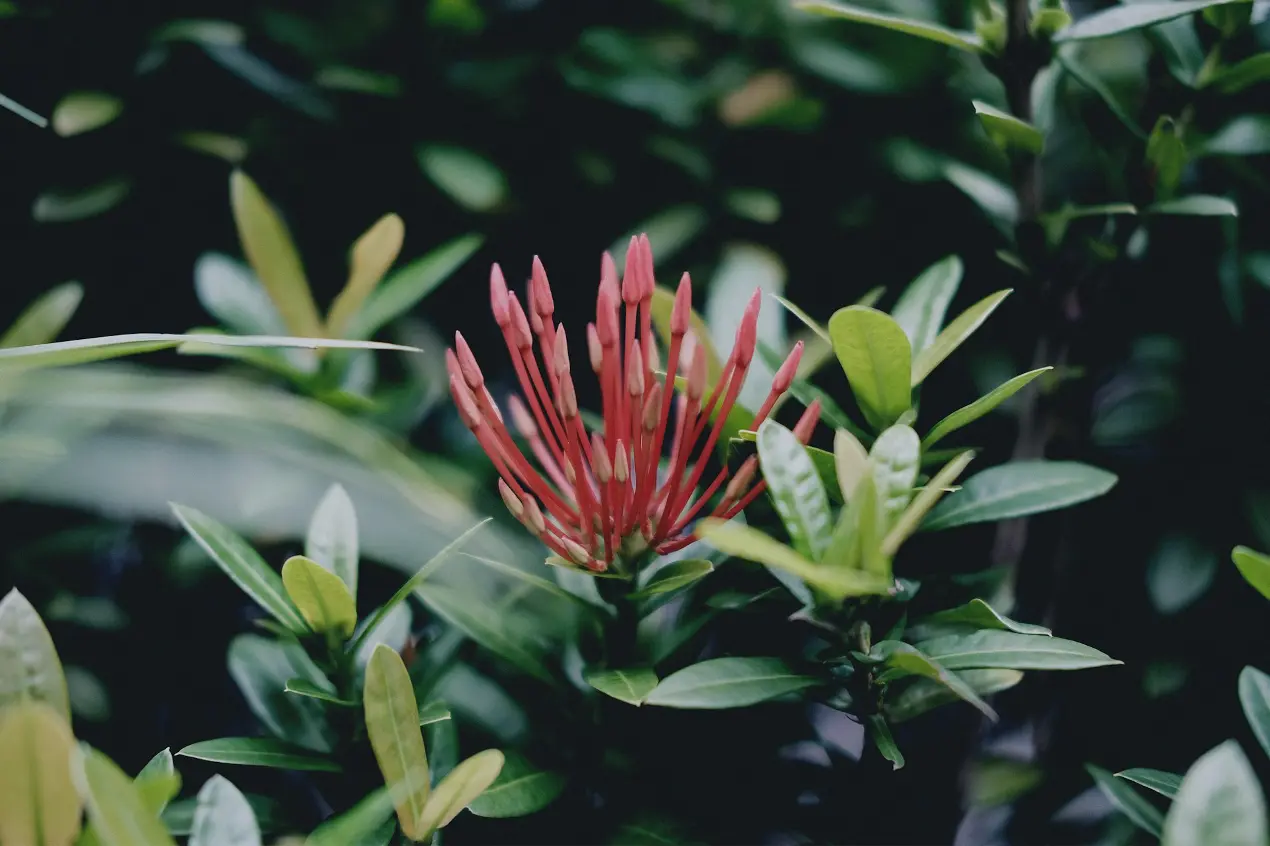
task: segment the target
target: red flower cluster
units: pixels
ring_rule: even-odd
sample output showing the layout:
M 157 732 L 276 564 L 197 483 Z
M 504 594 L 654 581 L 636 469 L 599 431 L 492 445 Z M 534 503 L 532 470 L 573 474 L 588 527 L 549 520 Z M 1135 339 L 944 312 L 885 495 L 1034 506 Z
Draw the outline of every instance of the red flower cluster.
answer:
M 730 480 L 725 465 L 699 495 L 693 496 L 742 386 L 754 353 L 761 292 L 756 289 L 746 309 L 731 352 L 718 381 L 708 393 L 706 354 L 690 332 L 691 281 L 685 272 L 674 300 L 666 376 L 658 378 L 659 362 L 651 319 L 651 301 L 655 286 L 652 255 L 647 236 L 632 237 L 620 286 L 612 256 L 603 255 L 595 321 L 587 327 L 588 362 L 601 383 L 604 431 L 589 434 L 580 418 L 565 330 L 553 322 L 554 300 L 543 265 L 535 256 L 525 307 L 508 289 L 498 264 L 491 271 L 491 305 L 521 383 L 525 401 L 513 396 L 508 406 L 514 427 L 528 445 L 541 471 L 535 469 L 513 440 L 471 350 L 460 332 L 446 357 L 451 391 L 461 416 L 499 471 L 501 497 L 516 518 L 558 555 L 596 572 L 605 571 L 620 555 L 636 556 L 650 547 L 663 555 L 693 541 L 689 525 L 727 480 L 712 517 L 731 518 L 763 491 L 764 483 L 753 485 L 758 459 L 749 457 Z M 791 383 L 803 352 L 800 341 L 776 373 L 773 386 L 750 426 L 756 430 Z M 793 430 L 805 444 L 819 416 L 819 403 L 811 405 Z M 659 480 L 659 462 L 670 429 L 670 470 Z M 687 372 L 685 389 L 676 396 L 673 391 L 681 360 Z M 669 423 L 672 403 L 678 408 L 673 426 Z M 536 338 L 542 367 L 533 350 Z

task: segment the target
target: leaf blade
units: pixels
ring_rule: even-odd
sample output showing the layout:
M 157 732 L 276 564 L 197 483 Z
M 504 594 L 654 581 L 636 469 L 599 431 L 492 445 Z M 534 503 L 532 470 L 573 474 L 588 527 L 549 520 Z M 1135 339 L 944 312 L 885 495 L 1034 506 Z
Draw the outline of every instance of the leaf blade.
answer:
M 375 649 L 367 666 L 364 687 L 363 700 L 367 735 L 386 785 L 393 797 L 399 822 L 404 833 L 413 840 L 425 839 L 427 833 L 421 822 L 431 790 L 428 763 L 423 737 L 418 724 L 418 707 L 408 672 L 400 656 L 387 645 L 380 644 Z
M 933 531 L 974 523 L 1001 520 L 1033 514 L 1079 504 L 1103 495 L 1117 483 L 1117 476 L 1104 470 L 1075 462 L 1039 460 L 1014 462 L 987 469 L 967 480 L 955 495 L 947 499 L 932 511 L 922 529 Z
M 584 676 L 585 681 L 594 689 L 611 697 L 635 706 L 641 706 L 660 681 L 653 669 L 644 667 L 625 669 L 589 670 Z
M 913 386 L 920 384 L 935 368 L 972 335 L 1013 290 L 1005 288 L 986 297 L 967 309 L 945 327 L 936 337 L 929 346 L 913 359 L 911 381 Z
M 359 556 L 358 520 L 353 504 L 343 486 L 337 483 L 329 488 L 314 511 L 307 529 L 305 541 L 305 555 L 338 576 L 344 582 L 355 601 L 357 595 Z
M 17 589 L 13 587 L 0 602 L 0 710 L 25 701 L 44 702 L 69 724 L 71 720 L 70 700 L 65 675 L 52 638 L 36 610 Z
M 829 543 L 832 522 L 826 490 L 804 446 L 791 431 L 770 418 L 760 426 L 756 440 L 760 464 L 772 499 L 797 551 L 813 561 L 819 560 Z
M 336 575 L 309 558 L 302 556 L 293 556 L 284 563 L 281 577 L 288 596 L 313 631 L 321 633 L 335 632 L 345 639 L 352 635 L 357 622 L 357 615 L 355 602 L 345 583 Z
M 911 407 L 910 374 L 912 355 L 908 339 L 901 327 L 885 313 L 867 307 L 849 306 L 836 312 L 829 321 L 829 330 L 835 352 L 851 386 L 852 392 L 871 426 L 880 429 L 892 424 Z
M 228 737 L 196 742 L 177 751 L 176 755 L 211 762 L 235 765 L 294 770 L 338 773 L 342 770 L 337 764 L 309 750 L 269 738 Z
M 778 658 L 725 657 L 713 659 L 691 665 L 664 678 L 645 699 L 647 705 L 693 709 L 722 709 L 744 707 L 809 688 L 821 683 L 820 679 L 795 672 Z
M 1043 373 L 1053 370 L 1050 365 L 1015 376 L 973 402 L 951 413 L 939 421 L 928 433 L 922 441 L 922 450 L 927 450 L 944 437 L 986 415 L 1029 384 Z

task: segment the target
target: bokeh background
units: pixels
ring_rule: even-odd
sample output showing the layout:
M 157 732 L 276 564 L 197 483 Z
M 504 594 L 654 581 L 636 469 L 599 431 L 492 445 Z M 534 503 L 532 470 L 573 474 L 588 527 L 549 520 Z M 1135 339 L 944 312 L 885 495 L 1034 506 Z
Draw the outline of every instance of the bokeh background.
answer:
M 229 172 L 243 167 L 286 215 L 319 303 L 328 303 L 345 281 L 348 245 L 382 214 L 396 211 L 407 223 L 402 263 L 473 232 L 480 246 L 386 338 L 426 346 L 422 362 L 382 356 L 371 379 L 395 399 L 384 415 L 341 406 L 224 362 L 162 354 L 89 373 L 52 371 L 5 387 L 0 399 L 0 587 L 16 583 L 47 616 L 70 674 L 79 734 L 133 770 L 160 748 L 248 730 L 251 716 L 224 668 L 226 643 L 249 625 L 247 601 L 174 531 L 165 502 L 182 501 L 218 515 L 282 556 L 295 550 L 309 512 L 332 479 L 349 486 L 363 520 L 367 591 L 387 592 L 432 551 L 498 505 L 489 469 L 447 405 L 440 354 L 455 329 L 464 331 L 496 386 L 512 375 L 487 303 L 487 266 L 496 260 L 518 282 L 539 254 L 554 283 L 558 313 L 577 334 L 593 309 L 600 254 L 638 230 L 650 232 L 662 285 L 692 272 L 697 306 L 726 338 L 739 299 L 757 286 L 786 295 L 820 320 L 880 285 L 885 307 L 921 269 L 952 253 L 967 266 L 959 305 L 1006 286 L 1017 292 L 922 396 L 934 419 L 1031 364 L 1045 299 L 1000 256 L 1011 198 L 1006 164 L 972 115 L 971 98 L 1004 105 L 1000 86 L 975 58 L 926 41 L 803 15 L 779 0 L 667 0 L 617 4 L 570 0 L 362 0 L 91 3 L 0 3 L 0 92 L 54 121 L 47 130 L 0 110 L 0 234 L 4 245 L 0 324 L 54 285 L 78 280 L 85 297 L 63 338 L 217 325 L 195 285 L 207 253 L 241 258 L 229 204 Z M 1270 322 L 1270 122 L 1253 107 L 1262 91 L 1191 104 L 1202 134 L 1252 114 L 1246 133 L 1190 163 L 1183 184 L 1239 203 L 1239 219 L 1169 218 L 1140 234 L 1088 222 L 1067 269 L 1082 278 L 1078 333 L 1062 367 L 1052 457 L 1076 457 L 1120 474 L 1113 494 L 1065 515 L 1036 519 L 1014 612 L 1125 660 L 1120 669 L 1031 680 L 1002 698 L 1003 725 L 989 732 L 968 709 L 946 709 L 903 730 L 909 765 L 898 773 L 861 772 L 831 740 L 790 751 L 799 730 L 767 713 L 651 716 L 666 771 L 663 801 L 714 823 L 718 842 L 1060 843 L 1122 838 L 1082 766 L 1183 768 L 1228 735 L 1250 740 L 1234 697 L 1238 669 L 1267 659 L 1264 609 L 1228 563 L 1232 545 L 1270 546 L 1270 354 L 1264 341 Z M 1056 86 L 1043 165 L 1049 205 L 1142 200 L 1147 189 L 1141 142 L 1087 89 L 1068 77 Z M 1139 34 L 1088 44 L 1081 57 L 1142 127 L 1190 102 L 1152 38 Z M 919 546 L 918 570 L 977 571 L 993 563 L 990 527 Z M 587 809 L 563 808 L 511 827 L 466 836 L 588 843 Z M 978 424 L 984 467 L 1011 456 L 1018 422 L 1007 412 Z M 969 9 L 928 0 L 892 0 L 894 12 L 966 26 Z M 485 540 L 485 552 L 532 565 L 539 553 L 508 527 Z M 480 603 L 500 590 L 490 572 L 452 575 Z M 769 299 L 764 335 L 777 345 L 798 328 Z M 283 810 L 304 823 L 323 812 L 295 794 Z M 829 374 L 819 384 L 848 405 L 845 381 Z M 1270 48 L 1262 22 L 1247 37 Z

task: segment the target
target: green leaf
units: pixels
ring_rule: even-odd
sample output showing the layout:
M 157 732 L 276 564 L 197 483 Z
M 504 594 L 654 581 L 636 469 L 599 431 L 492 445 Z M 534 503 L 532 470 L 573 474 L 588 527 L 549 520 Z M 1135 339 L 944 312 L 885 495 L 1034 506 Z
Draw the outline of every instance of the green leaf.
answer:
M 417 154 L 420 167 L 431 181 L 453 200 L 465 209 L 478 212 L 488 212 L 503 204 L 508 191 L 506 179 L 500 169 L 487 159 L 469 150 L 446 145 L 428 145 L 420 148 Z
M 1220 93 L 1227 94 L 1237 93 L 1252 85 L 1270 78 L 1270 52 L 1262 52 L 1222 69 L 1208 79 L 1207 86 L 1217 89 Z
M 355 602 L 344 582 L 337 576 L 314 561 L 303 556 L 293 556 L 284 563 L 282 571 L 282 581 L 289 597 L 314 632 L 334 632 L 345 638 L 351 636 L 358 622 Z
M 976 598 L 964 605 L 929 615 L 913 624 L 962 625 L 980 629 L 1010 631 L 1023 634 L 1051 636 L 1052 632 L 1044 626 L 1018 622 L 998 612 L 982 599 Z
M 1246 666 L 1240 673 L 1238 684 L 1239 699 L 1244 713 L 1254 734 L 1264 750 L 1270 756 L 1270 676 L 1254 667 Z
M 307 680 L 300 678 L 287 679 L 284 688 L 285 692 L 325 702 L 342 707 L 357 707 L 359 703 L 341 698 L 337 694 Z
M 745 707 L 821 684 L 821 679 L 796 672 L 778 658 L 726 657 L 708 660 L 684 668 L 663 679 L 645 699 L 646 704 L 667 707 L 690 709 L 723 709 Z
M 1238 217 L 1238 208 L 1231 200 L 1221 197 L 1202 195 L 1195 195 L 1160 202 L 1147 207 L 1143 211 L 1148 214 L 1156 214 L 1194 216 L 1207 216 Z
M 123 103 L 119 98 L 103 92 L 84 91 L 70 94 L 63 98 L 56 106 L 51 118 L 52 127 L 59 136 L 67 137 L 88 132 L 106 125 L 115 120 L 123 110 Z
M 1230 739 L 1201 756 L 1187 772 L 1165 820 L 1161 846 L 1263 846 L 1269 838 L 1264 794 L 1253 769 L 1237 743 Z
M 1263 155 L 1270 152 L 1270 116 L 1247 114 L 1236 117 L 1210 136 L 1200 149 L 1204 155 L 1247 156 Z
M 40 194 L 33 203 L 31 213 L 34 220 L 43 223 L 62 223 L 83 220 L 101 215 L 109 211 L 125 200 L 131 192 L 133 185 L 132 179 L 122 176 L 116 176 L 79 190 L 67 191 L 50 190 Z
M 1014 377 L 973 402 L 951 413 L 936 424 L 922 441 L 922 450 L 928 450 L 942 438 L 986 415 L 1042 374 L 1054 368 L 1047 366 Z
M 378 628 L 380 623 L 446 561 L 451 554 L 459 549 L 473 536 L 486 526 L 492 519 L 488 517 L 466 531 L 438 552 L 395 592 L 391 598 L 376 611 L 353 640 L 349 647 L 350 652 L 356 653 L 367 636 Z
M 460 590 L 446 585 L 430 583 L 418 588 L 418 596 L 430 609 L 477 643 L 541 680 L 552 681 L 552 675 L 536 652 L 530 647 L 507 625 L 500 610 L 493 606 L 478 602 Z
M 651 692 L 657 687 L 659 680 L 653 668 L 637 667 L 626 669 L 598 670 L 588 671 L 584 677 L 587 683 L 596 690 L 621 701 L 637 706 L 642 705 Z
M 1134 768 L 1117 773 L 1116 777 L 1136 783 L 1170 799 L 1174 799 L 1182 782 L 1182 776 L 1158 770 L 1143 768 Z
M 629 599 L 642 599 L 679 590 L 692 584 L 713 572 L 714 566 L 712 562 L 702 559 L 685 559 L 670 563 L 656 570 L 645 585 L 639 590 L 629 595 Z
M 872 447 L 869 460 L 875 485 L 878 506 L 880 510 L 879 520 L 884 534 L 909 504 L 920 466 L 921 452 L 918 436 L 909 426 L 898 424 L 890 427 L 880 434 Z
M 768 293 L 774 299 L 819 337 L 825 341 L 831 343 L 831 339 L 827 329 L 820 324 L 798 306 L 782 296 Z
M 305 555 L 340 578 L 343 582 L 352 598 L 356 600 L 358 581 L 359 546 L 357 516 L 351 500 L 342 485 L 334 484 L 328 490 L 316 508 L 308 526 L 305 543 Z
M 0 820 L 0 841 L 9 844 L 71 844 L 80 830 L 81 798 L 72 779 L 71 761 L 74 750 L 74 741 L 66 718 L 47 703 L 31 699 L 5 703 L 0 715 Z
M 242 537 L 223 524 L 193 508 L 173 503 L 171 509 L 186 531 L 211 558 L 243 591 L 287 629 L 298 634 L 305 634 L 310 630 L 300 613 L 288 598 L 281 578 Z
M 836 476 L 843 502 L 849 503 L 855 490 L 861 479 L 870 473 L 869 456 L 860 441 L 851 433 L 844 429 L 836 429 L 834 443 L 834 464 Z
M 88 815 L 96 834 L 103 846 L 176 846 L 156 813 L 146 806 L 132 781 L 106 755 L 82 743 L 78 754 L 71 755 L 73 776 L 88 808 Z
M 134 783 L 145 805 L 157 815 L 161 813 L 180 790 L 181 780 L 175 769 L 172 752 L 166 748 L 151 759 L 134 779 Z
M 565 777 L 559 773 L 537 769 L 524 756 L 514 752 L 506 753 L 504 765 L 495 781 L 467 807 L 476 816 L 491 818 L 505 818 L 520 817 L 535 813 L 553 802 L 563 791 L 566 781 Z
M 976 331 L 1006 297 L 1011 293 L 1011 289 L 1004 289 L 988 296 L 966 310 L 945 327 L 930 345 L 913 359 L 911 380 L 913 386 L 920 384 L 934 369 Z
M 396 832 L 395 824 L 389 825 L 394 812 L 393 797 L 386 787 L 381 787 L 365 797 L 344 814 L 327 820 L 309 835 L 305 842 L 306 846 L 387 846 Z M 387 826 L 388 836 L 374 839 Z
M 792 549 L 754 529 L 729 520 L 705 519 L 699 521 L 694 532 L 698 538 L 727 554 L 753 561 L 791 573 L 835 601 L 840 601 L 845 597 L 888 593 L 892 584 L 871 574 L 829 566 L 822 566 L 807 560 Z
M 252 808 L 238 788 L 222 776 L 213 774 L 199 791 L 189 842 L 189 846 L 259 846 L 261 839 L 260 828 Z
M 326 333 L 333 337 L 340 337 L 353 316 L 358 312 L 399 255 L 404 239 L 404 223 L 397 214 L 389 214 L 382 217 L 355 242 L 351 250 L 349 277 L 344 287 L 332 303 L 326 319 Z
M 496 781 L 504 765 L 504 755 L 500 750 L 490 749 L 476 754 L 460 763 L 441 781 L 428 799 L 419 824 L 421 836 L 415 839 L 423 839 L 428 835 L 445 826 Z
M 265 288 L 291 334 L 299 336 L 322 337 L 324 328 L 312 296 L 299 255 L 285 223 L 252 179 L 241 171 L 235 170 L 230 179 L 231 206 L 243 251 L 261 283 Z
M 802 443 L 790 430 L 770 418 L 760 426 L 757 436 L 758 454 L 763 475 L 776 508 L 798 553 L 817 561 L 828 546 L 833 525 L 826 491 L 819 475 Z
M 910 372 L 911 351 L 908 339 L 903 330 L 892 318 L 880 311 L 860 306 L 849 306 L 836 312 L 828 322 L 835 352 L 852 388 L 856 400 L 869 423 L 876 429 L 881 429 L 893 423 L 911 407 Z
M 1133 823 L 1140 828 L 1157 837 L 1161 834 L 1164 818 L 1162 812 L 1139 794 L 1134 788 L 1124 781 L 1116 778 L 1108 771 L 1092 765 L 1086 765 L 1086 769 L 1094 779 L 1107 799 Z
M 344 334 L 350 338 L 369 338 L 385 325 L 408 312 L 464 264 L 484 243 L 484 235 L 468 234 L 447 242 L 391 273 L 372 291 L 362 306 L 351 318 Z
M 35 345 L 51 342 L 65 327 L 82 301 L 84 288 L 77 282 L 68 282 L 50 289 L 27 307 L 0 338 L 0 348 L 8 348 Z
M 206 253 L 195 262 L 195 290 L 199 301 L 207 312 L 235 333 L 267 335 L 286 335 L 286 326 L 265 289 L 245 265 L 218 253 Z
M 609 250 L 617 268 L 623 268 L 630 237 L 637 232 L 647 234 L 653 252 L 659 261 L 665 261 L 692 242 L 704 228 L 708 220 L 705 210 L 694 204 L 682 204 L 665 209 L 640 222 L 611 245 Z
M 881 657 L 887 670 L 878 681 L 889 681 L 893 678 L 909 675 L 918 675 L 932 680 L 946 687 L 959 698 L 969 703 L 994 722 L 998 719 L 996 712 L 976 694 L 973 688 L 962 679 L 914 646 L 898 641 L 883 641 L 875 644 L 870 656 Z
M 881 755 L 893 764 L 893 770 L 897 770 L 903 767 L 905 763 L 904 757 L 897 745 L 885 718 L 879 714 L 873 714 L 868 716 L 866 724 L 869 736 Z
M 1002 111 L 986 103 L 972 99 L 972 106 L 982 126 L 996 145 L 1003 148 L 1017 147 L 1038 155 L 1044 147 L 1044 136 L 1035 126 L 1015 116 Z
M 712 342 L 709 328 L 694 308 L 690 313 L 690 323 L 689 330 L 697 344 L 701 346 L 706 357 L 707 381 L 708 386 L 714 386 L 722 376 L 723 364 Z M 654 289 L 650 307 L 650 315 L 659 337 L 668 350 L 672 338 L 671 319 L 675 297 L 675 292 L 657 285 Z M 678 368 L 682 376 L 682 368 Z
M 919 649 L 948 669 L 995 668 L 1030 670 L 1073 670 L 1120 664 L 1122 663 L 1089 646 L 1065 639 L 1042 635 L 1025 634 L 1009 631 L 981 630 L 972 633 L 944 635 L 915 644 Z
M 1117 476 L 1104 470 L 1076 462 L 1035 460 L 1014 462 L 990 468 L 968 479 L 962 488 L 933 511 L 923 528 L 930 530 L 939 530 L 975 523 L 1001 520 L 1054 510 L 1084 502 L 1105 494 L 1116 484 Z
M 1079 41 L 1106 37 L 1145 28 L 1194 13 L 1209 7 L 1234 2 L 1246 2 L 1250 0 L 1167 0 L 1167 2 L 1139 2 L 1116 6 L 1082 17 L 1071 26 L 1056 34 L 1052 40 L 1056 42 Z
M 1270 599 L 1270 557 L 1244 546 L 1237 546 L 1232 551 L 1232 560 L 1245 580 L 1262 594 L 1266 598 Z
M 959 700 L 958 696 L 947 686 L 929 679 L 918 677 L 894 694 L 889 691 L 884 708 L 885 716 L 890 723 L 895 724 L 911 719 L 935 708 Z M 988 696 L 1010 688 L 1022 681 L 1023 675 L 1022 671 L 1007 669 L 972 669 L 951 673 L 979 696 Z
M 176 755 L 201 760 L 234 765 L 253 766 L 300 771 L 337 772 L 342 771 L 338 764 L 307 749 L 269 738 L 229 737 L 197 742 L 189 745 L 178 751 Z
M 367 734 L 386 785 L 393 796 L 399 822 L 404 833 L 413 840 L 424 840 L 429 832 L 420 821 L 430 794 L 430 777 L 423 737 L 418 724 L 418 709 L 408 671 L 399 655 L 388 646 L 381 644 L 375 648 L 366 670 L 363 698 Z
M 418 711 L 418 724 L 420 727 L 440 722 L 451 719 L 451 713 L 445 702 L 439 700 L 423 704 Z
M 1148 136 L 1121 102 L 1115 92 L 1077 58 L 1078 52 L 1075 44 L 1055 50 L 1054 54 L 1063 68 L 1071 77 L 1094 93 L 1107 107 L 1110 112 L 1137 138 L 1147 142 Z
M 912 355 L 918 355 L 932 344 L 941 328 L 949 306 L 962 280 L 964 269 L 961 259 L 955 255 L 950 255 L 927 268 L 907 286 L 891 311 L 891 315 L 904 331 L 910 342 Z
M 883 540 L 881 546 L 881 553 L 892 557 L 899 548 L 918 528 L 925 516 L 935 505 L 943 495 L 945 491 L 961 474 L 974 456 L 974 451 L 967 450 L 961 453 L 942 467 L 930 481 L 919 491 Z
M 299 677 L 334 694 L 334 688 L 298 643 L 261 637 L 253 634 L 237 635 L 231 642 L 227 658 L 228 670 L 253 712 L 273 735 L 298 745 L 320 751 L 329 751 L 334 745 L 335 735 L 326 718 L 325 709 L 315 700 L 287 694 L 285 689 L 289 680 Z
M 950 29 L 937 24 L 884 14 L 865 8 L 827 0 L 795 0 L 795 8 L 805 11 L 888 29 L 972 52 L 980 52 L 985 50 L 983 39 L 975 33 Z
M 25 701 L 45 702 L 69 724 L 71 715 L 66 679 L 51 636 L 36 610 L 15 587 L 0 602 L 0 710 Z

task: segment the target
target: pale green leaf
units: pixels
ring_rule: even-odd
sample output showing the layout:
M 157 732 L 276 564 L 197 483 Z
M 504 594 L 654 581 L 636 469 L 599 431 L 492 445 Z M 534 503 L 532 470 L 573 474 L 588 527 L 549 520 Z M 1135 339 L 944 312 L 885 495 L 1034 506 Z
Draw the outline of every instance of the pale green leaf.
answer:
M 1144 798 L 1136 789 L 1123 780 L 1115 778 L 1109 771 L 1088 764 L 1086 768 L 1108 800 L 1132 822 L 1140 828 L 1157 837 L 1161 834 L 1164 817 L 1161 811 Z
M 123 102 L 115 96 L 103 92 L 85 91 L 68 94 L 56 106 L 51 118 L 52 127 L 57 134 L 63 137 L 67 137 L 91 131 L 106 125 L 115 120 L 123 110 Z
M 882 553 L 892 557 L 899 548 L 919 527 L 929 511 L 935 506 L 946 490 L 960 475 L 974 457 L 974 452 L 968 450 L 961 453 L 944 465 L 929 482 L 916 495 L 883 540 L 881 546 Z
M 0 713 L 4 708 L 26 701 L 44 702 L 69 724 L 71 716 L 66 678 L 52 638 L 36 610 L 15 587 L 0 602 Z
M 103 846 L 176 846 L 156 814 L 146 806 L 133 783 L 112 761 L 99 751 L 85 745 L 78 754 L 72 755 L 72 772 L 88 808 L 88 816 Z
M 1237 546 L 1232 551 L 1232 560 L 1245 580 L 1265 597 L 1270 599 L 1270 557 L 1244 546 Z
M 260 828 L 250 804 L 236 786 L 222 776 L 213 774 L 199 791 L 188 846 L 258 846 L 262 843 Z
M 1116 484 L 1117 476 L 1104 470 L 1076 462 L 1038 460 L 1013 462 L 988 469 L 968 479 L 961 489 L 938 506 L 931 514 L 923 529 L 938 530 L 974 523 L 1002 520 L 1058 509 L 1087 501 L 1105 494 Z
M 643 667 L 625 669 L 597 670 L 588 671 L 584 677 L 588 684 L 595 689 L 611 697 L 635 706 L 642 705 L 659 681 L 654 669 Z
M 1038 155 L 1044 146 L 1044 138 L 1041 132 L 1033 125 L 1015 116 L 1002 111 L 986 103 L 972 99 L 972 106 L 978 119 L 991 139 L 1002 148 L 1017 147 Z
M 804 446 L 790 430 L 770 418 L 760 426 L 757 436 L 758 454 L 763 475 L 776 508 L 797 551 L 812 560 L 818 560 L 828 545 L 832 528 L 832 518 L 825 488 Z
M 1134 768 L 1114 774 L 1119 778 L 1134 782 L 1170 799 L 1174 799 L 1182 782 L 1182 776 L 1162 771 L 1145 768 Z
M 511 662 L 526 672 L 545 681 L 551 681 L 552 675 L 532 646 L 525 643 L 509 625 L 496 607 L 477 601 L 457 588 L 430 582 L 417 590 L 418 597 L 434 612 L 480 645 Z
M 421 839 L 447 825 L 464 809 L 477 798 L 496 781 L 504 765 L 504 755 L 500 750 L 490 749 L 476 754 L 458 764 L 436 787 L 428 799 L 423 811 L 419 825 L 421 835 L 414 839 Z
M 930 346 L 940 331 L 949 306 L 958 289 L 964 273 L 963 263 L 957 255 L 950 255 L 928 267 L 907 286 L 891 311 L 891 315 L 904 331 L 910 342 L 912 354 L 917 355 Z
M 1145 28 L 1194 13 L 1209 7 L 1234 2 L 1249 2 L 1249 0 L 1167 0 L 1163 2 L 1138 2 L 1115 6 L 1087 15 L 1079 19 L 1071 26 L 1055 34 L 1054 41 L 1059 42 L 1086 40 L 1106 37 Z
M 903 329 L 890 316 L 868 307 L 849 306 L 837 311 L 828 322 L 835 352 L 851 386 L 855 398 L 866 418 L 875 429 L 881 429 L 893 423 L 911 407 L 910 374 L 911 349 Z
M 885 533 L 891 526 L 908 505 L 916 483 L 921 459 L 921 450 L 918 437 L 914 430 L 906 425 L 898 424 L 888 428 L 880 434 L 870 450 L 869 461 L 874 481 L 879 511 L 878 521 Z
M 506 178 L 498 167 L 486 158 L 466 149 L 445 145 L 434 144 L 421 147 L 417 153 L 419 165 L 430 180 L 456 203 L 468 210 L 480 212 L 492 211 L 503 203 L 508 192 Z
M 688 709 L 722 709 L 744 707 L 799 691 L 820 684 L 820 679 L 796 671 L 777 658 L 726 657 L 709 660 L 684 668 L 663 679 L 645 699 L 645 704 Z
M 1236 742 L 1230 739 L 1201 756 L 1186 773 L 1165 821 L 1160 846 L 1264 846 L 1270 838 L 1263 790 L 1248 760 Z
M 929 346 L 913 359 L 911 385 L 918 385 L 944 360 L 975 332 L 1005 298 L 1011 293 L 1011 289 L 1004 289 L 988 296 L 966 310 L 946 326 Z
M 1047 366 L 1021 374 L 1012 378 L 973 402 L 953 412 L 941 420 L 933 427 L 922 441 L 922 450 L 929 450 L 934 444 L 947 435 L 971 423 L 987 414 L 1033 381 L 1042 374 L 1054 368 Z
M 1256 738 L 1268 755 L 1270 755 L 1270 676 L 1256 668 L 1248 666 L 1241 671 L 1238 682 L 1239 699 L 1245 716 Z
M 1233 201 L 1222 197 L 1203 195 L 1195 195 L 1163 201 L 1146 207 L 1142 210 L 1145 214 L 1194 216 L 1238 217 L 1238 208 Z
M 393 796 L 399 822 L 404 833 L 413 840 L 424 840 L 430 831 L 420 822 L 430 793 L 430 778 L 423 737 L 418 724 L 418 709 L 408 671 L 399 655 L 389 647 L 381 644 L 375 649 L 367 666 L 363 697 L 367 735 L 386 785 Z
M 835 432 L 834 447 L 834 463 L 838 485 L 844 503 L 849 503 L 855 490 L 861 479 L 870 472 L 868 453 L 858 439 L 850 432 L 844 429 L 839 429 Z
M 357 516 L 351 500 L 342 485 L 334 484 L 329 488 L 316 508 L 308 525 L 305 542 L 305 555 L 343 580 L 352 598 L 356 599 L 358 582 L 359 545 Z
M 937 24 L 889 15 L 869 9 L 829 0 L 795 0 L 795 8 L 814 13 L 887 29 L 973 52 L 985 51 L 983 39 L 976 33 L 951 29 Z
M 83 289 L 79 283 L 68 282 L 51 289 L 38 298 L 26 308 L 0 338 L 0 349 L 44 344 L 53 341 L 69 321 L 82 301 Z

